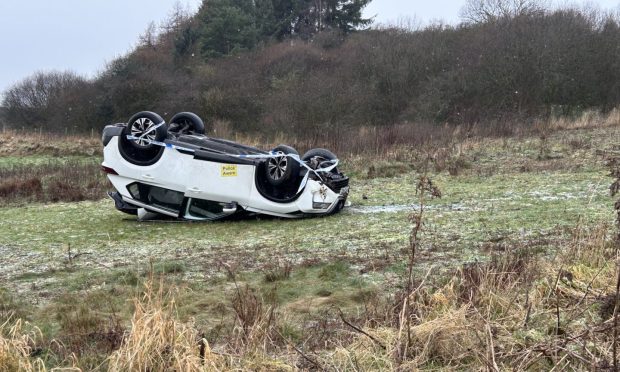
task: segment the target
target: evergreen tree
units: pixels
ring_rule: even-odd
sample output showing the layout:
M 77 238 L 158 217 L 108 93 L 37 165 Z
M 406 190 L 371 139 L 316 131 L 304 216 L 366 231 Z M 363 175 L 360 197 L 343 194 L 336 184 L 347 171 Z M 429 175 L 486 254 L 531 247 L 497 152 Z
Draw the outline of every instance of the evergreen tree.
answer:
M 199 13 L 200 20 L 204 24 L 201 34 L 202 53 L 207 57 L 214 57 L 232 54 L 236 52 L 253 48 L 256 44 L 259 36 L 256 24 L 254 2 L 251 0 L 205 0 Z
M 274 14 L 273 18 L 277 20 L 274 26 L 275 32 L 271 35 L 265 36 L 273 36 L 279 39 L 294 35 L 307 39 L 317 33 L 327 29 L 338 29 L 346 33 L 350 32 L 361 26 L 369 25 L 372 21 L 371 19 L 366 19 L 362 17 L 362 10 L 369 4 L 371 0 L 271 0 L 273 5 Z
M 254 0 L 255 8 L 255 18 L 259 35 L 263 38 L 268 38 L 274 35 L 277 29 L 275 15 L 273 0 Z
M 279 40 L 293 36 L 309 39 L 318 32 L 329 29 L 336 29 L 346 33 L 350 32 L 361 26 L 365 26 L 371 23 L 371 19 L 362 18 L 362 10 L 372 0 L 205 0 L 199 13 L 199 21 L 204 25 L 200 31 L 201 37 L 202 52 L 207 57 L 213 57 L 230 54 L 236 51 L 251 49 L 261 40 L 275 39 Z M 185 45 L 191 42 L 192 35 L 184 35 L 179 44 L 179 49 L 183 50 Z
M 327 27 L 337 28 L 346 33 L 350 32 L 361 26 L 368 26 L 372 21 L 372 19 L 366 19 L 362 17 L 362 10 L 369 4 L 371 0 L 351 0 L 347 1 L 337 0 L 325 0 L 328 4 L 324 25 L 321 25 L 322 28 Z

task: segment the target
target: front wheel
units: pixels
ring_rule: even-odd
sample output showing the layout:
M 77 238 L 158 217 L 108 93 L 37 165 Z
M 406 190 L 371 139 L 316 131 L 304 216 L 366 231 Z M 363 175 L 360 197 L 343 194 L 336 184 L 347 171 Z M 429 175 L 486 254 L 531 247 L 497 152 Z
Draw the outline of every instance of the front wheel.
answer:
M 302 161 L 307 162 L 312 169 L 317 169 L 327 167 L 331 165 L 333 160 L 337 160 L 337 156 L 330 151 L 326 149 L 320 148 L 316 148 L 310 150 L 304 154 L 301 158 Z M 337 168 L 334 168 L 331 172 L 337 175 L 338 171 Z
M 197 115 L 193 113 L 189 112 L 181 112 L 174 115 L 170 120 L 170 126 L 169 131 L 179 134 L 205 134 L 205 126 L 203 120 Z

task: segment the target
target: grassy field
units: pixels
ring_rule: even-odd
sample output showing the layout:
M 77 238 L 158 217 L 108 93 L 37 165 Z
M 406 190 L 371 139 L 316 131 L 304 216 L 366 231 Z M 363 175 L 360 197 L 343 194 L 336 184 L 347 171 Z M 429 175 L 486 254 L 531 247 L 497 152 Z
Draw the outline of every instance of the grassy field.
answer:
M 278 369 L 336 369 L 340 370 L 470 368 L 580 368 L 612 366 L 610 340 L 599 335 L 583 342 L 591 358 L 565 339 L 610 321 L 605 310 L 614 287 L 615 269 L 611 239 L 614 219 L 613 200 L 609 195 L 610 179 L 600 152 L 616 150 L 620 139 L 619 126 L 556 131 L 548 136 L 505 139 L 471 139 L 425 149 L 398 148 L 377 158 L 352 155 L 343 160 L 343 170 L 351 176 L 351 207 L 336 216 L 291 221 L 264 217 L 238 221 L 203 223 L 173 222 L 140 222 L 115 210 L 111 200 L 99 198 L 108 186 L 101 173 L 80 172 L 79 187 L 101 193 L 94 196 L 83 191 L 78 201 L 51 202 L 50 196 L 0 195 L 0 323 L 10 318 L 4 332 L 19 318 L 29 321 L 20 331 L 29 338 L 30 362 L 40 358 L 48 368 L 59 365 L 84 369 L 137 368 L 121 362 L 130 340 L 145 317 L 156 314 L 186 330 L 191 350 L 174 361 L 190 363 L 199 353 L 198 339 L 204 338 L 211 347 L 197 363 L 205 368 Z M 0 154 L 0 172 L 18 179 L 25 168 L 42 177 L 42 194 L 54 192 L 47 187 L 66 175 L 44 171 L 55 166 L 91 169 L 101 160 L 95 141 L 83 140 L 86 150 L 51 145 L 26 156 L 27 141 L 3 138 L 14 149 Z M 412 216 L 420 212 L 420 199 L 415 187 L 424 172 L 442 192 L 442 198 L 424 200 L 423 228 L 415 241 L 415 293 L 405 281 L 411 249 Z M 570 295 L 585 299 L 579 315 Z M 411 334 L 403 344 L 403 323 Z M 397 321 L 408 313 L 415 321 Z M 563 339 L 566 351 L 553 347 Z M 470 334 L 465 325 L 482 333 Z M 139 300 L 146 292 L 151 300 Z M 473 344 L 487 345 L 477 351 Z

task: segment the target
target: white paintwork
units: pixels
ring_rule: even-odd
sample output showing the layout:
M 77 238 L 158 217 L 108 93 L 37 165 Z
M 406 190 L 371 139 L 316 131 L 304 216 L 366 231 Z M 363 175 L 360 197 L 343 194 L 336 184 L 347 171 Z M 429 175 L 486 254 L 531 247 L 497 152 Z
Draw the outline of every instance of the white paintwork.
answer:
M 104 161 L 101 165 L 114 169 L 119 175 L 108 174 L 108 178 L 119 193 L 129 202 L 131 198 L 126 186 L 136 181 L 181 192 L 187 197 L 226 203 L 235 202 L 244 209 L 249 211 L 284 217 L 297 217 L 289 213 L 301 212 L 311 214 L 323 214 L 330 210 L 339 200 L 339 195 L 327 187 L 314 180 L 309 180 L 301 195 L 295 201 L 288 203 L 277 203 L 264 198 L 257 189 L 255 183 L 255 175 L 256 167 L 252 165 L 236 165 L 236 176 L 222 176 L 222 166 L 226 164 L 194 159 L 192 155 L 183 154 L 173 149 L 166 148 L 160 159 L 155 164 L 148 166 L 140 166 L 132 164 L 124 159 L 120 154 L 118 148 L 119 137 L 114 136 L 104 148 Z M 330 209 L 313 209 L 313 202 L 330 203 Z

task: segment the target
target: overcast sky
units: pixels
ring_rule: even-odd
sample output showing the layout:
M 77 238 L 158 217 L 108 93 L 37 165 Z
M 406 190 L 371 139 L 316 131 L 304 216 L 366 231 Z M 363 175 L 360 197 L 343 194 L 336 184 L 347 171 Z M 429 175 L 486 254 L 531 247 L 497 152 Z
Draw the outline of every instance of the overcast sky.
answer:
M 158 23 L 167 18 L 177 0 L 0 0 L 0 92 L 36 71 L 59 70 L 71 70 L 87 76 L 93 76 L 104 67 L 105 63 L 129 51 L 150 22 L 154 21 Z M 375 16 L 375 23 L 394 23 L 404 19 L 414 19 L 423 24 L 439 20 L 454 24 L 459 21 L 459 12 L 466 0 L 373 0 L 364 13 L 366 17 Z M 587 2 L 599 5 L 604 9 L 620 9 L 620 0 L 598 0 Z M 180 0 L 182 4 L 192 11 L 196 11 L 202 0 Z M 580 4 L 586 1 L 577 0 L 572 3 Z

